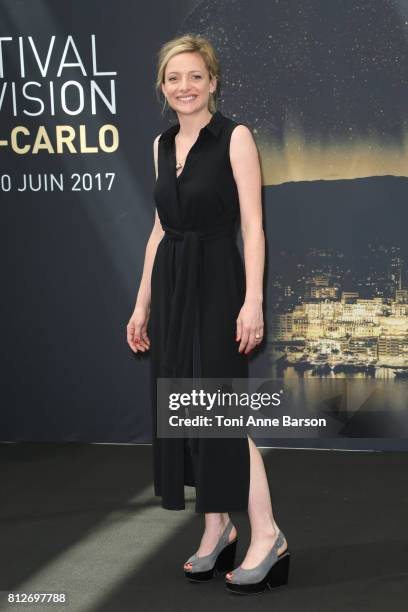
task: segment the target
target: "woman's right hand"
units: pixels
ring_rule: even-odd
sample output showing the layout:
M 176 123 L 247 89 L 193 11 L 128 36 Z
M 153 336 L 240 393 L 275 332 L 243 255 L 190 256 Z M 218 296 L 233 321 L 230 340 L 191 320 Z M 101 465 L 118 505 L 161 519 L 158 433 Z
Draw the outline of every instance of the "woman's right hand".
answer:
M 131 349 L 136 353 L 140 351 L 144 352 L 150 348 L 150 340 L 147 334 L 147 328 L 150 312 L 150 308 L 140 306 L 136 306 L 134 311 L 127 325 L 127 342 Z

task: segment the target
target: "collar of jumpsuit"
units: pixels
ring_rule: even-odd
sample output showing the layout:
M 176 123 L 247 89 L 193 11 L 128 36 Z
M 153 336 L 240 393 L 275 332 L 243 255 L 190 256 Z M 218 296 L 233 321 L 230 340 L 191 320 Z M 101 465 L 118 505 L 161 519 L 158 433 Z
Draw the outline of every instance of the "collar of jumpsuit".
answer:
M 199 334 L 198 295 L 202 243 L 231 234 L 233 227 L 229 224 L 204 231 L 198 230 L 181 230 L 162 225 L 168 240 L 182 241 L 180 262 L 176 273 L 174 289 L 172 297 L 165 358 L 165 377 L 201 377 L 201 363 L 199 349 L 193 350 L 194 332 Z M 167 149 L 174 178 L 175 189 L 178 193 L 174 139 L 180 127 L 179 122 L 164 131 L 159 139 L 169 145 Z M 205 130 L 217 139 L 223 127 L 223 116 L 220 111 L 216 111 L 207 125 L 200 129 L 199 135 L 192 147 L 198 142 Z M 186 170 L 185 164 L 182 174 Z
M 212 134 L 217 138 L 222 128 L 222 113 L 217 110 L 213 115 L 208 124 L 201 128 L 198 137 L 200 137 L 201 132 L 205 130 Z M 180 124 L 176 123 L 169 128 L 160 135 L 159 141 L 168 141 L 172 142 L 174 137 L 178 132 L 180 128 Z

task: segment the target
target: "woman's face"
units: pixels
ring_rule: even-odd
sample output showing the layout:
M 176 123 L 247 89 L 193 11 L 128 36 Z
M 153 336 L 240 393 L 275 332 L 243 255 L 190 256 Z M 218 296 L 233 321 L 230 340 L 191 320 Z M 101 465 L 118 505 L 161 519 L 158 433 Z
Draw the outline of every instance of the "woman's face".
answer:
M 209 95 L 215 91 L 216 85 L 216 79 L 210 81 L 208 71 L 204 61 L 200 53 L 194 52 L 184 52 L 178 54 L 170 59 L 167 64 L 165 71 L 165 79 L 162 85 L 162 90 L 168 101 L 169 106 L 179 113 L 189 114 L 208 107 L 208 103 Z

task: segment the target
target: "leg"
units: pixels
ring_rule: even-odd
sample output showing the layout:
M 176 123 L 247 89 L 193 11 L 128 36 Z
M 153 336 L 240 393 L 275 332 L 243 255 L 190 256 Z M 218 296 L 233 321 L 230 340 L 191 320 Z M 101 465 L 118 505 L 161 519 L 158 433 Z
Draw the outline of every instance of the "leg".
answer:
M 227 524 L 230 518 L 228 513 L 205 513 L 205 529 L 201 541 L 200 546 L 196 552 L 197 556 L 204 556 L 209 554 L 213 551 Z M 237 531 L 234 525 L 229 535 L 229 542 L 233 541 L 237 535 Z M 187 563 L 183 566 L 187 569 L 191 569 L 191 563 Z
M 267 477 L 262 456 L 252 439 L 248 436 L 250 451 L 250 487 L 248 508 L 248 512 L 251 528 L 251 542 L 244 560 L 240 566 L 245 569 L 251 569 L 260 563 L 271 549 L 278 535 L 279 528 L 273 516 L 271 500 Z M 278 550 L 279 555 L 288 548 L 286 540 Z

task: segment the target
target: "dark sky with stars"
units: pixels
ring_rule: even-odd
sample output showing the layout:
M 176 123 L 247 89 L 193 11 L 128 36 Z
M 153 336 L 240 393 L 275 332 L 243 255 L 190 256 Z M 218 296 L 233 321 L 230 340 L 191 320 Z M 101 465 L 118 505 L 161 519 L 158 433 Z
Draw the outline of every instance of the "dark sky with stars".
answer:
M 191 32 L 206 35 L 218 51 L 222 72 L 222 88 L 218 106 L 230 116 L 250 126 L 264 153 L 265 170 L 268 174 L 267 156 L 286 147 L 286 161 L 275 178 L 277 183 L 292 179 L 331 178 L 349 178 L 381 174 L 381 167 L 389 174 L 402 175 L 407 162 L 408 106 L 408 0 L 369 0 L 362 2 L 346 0 L 267 0 L 252 2 L 245 0 L 206 0 L 198 4 L 183 21 L 176 34 Z M 313 170 L 320 166 L 324 153 L 331 168 L 327 165 L 327 176 Z M 354 167 L 366 150 L 368 156 L 360 169 Z M 309 167 L 298 168 L 305 159 L 309 159 Z M 353 166 L 351 174 L 346 170 Z

